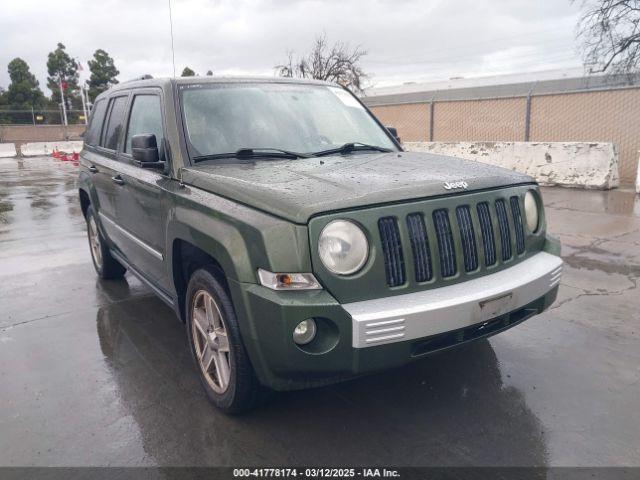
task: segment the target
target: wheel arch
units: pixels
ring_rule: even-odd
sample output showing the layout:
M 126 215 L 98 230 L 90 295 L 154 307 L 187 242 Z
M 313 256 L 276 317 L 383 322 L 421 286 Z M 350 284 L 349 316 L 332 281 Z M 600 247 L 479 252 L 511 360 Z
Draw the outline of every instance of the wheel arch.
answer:
M 97 214 L 97 196 L 90 176 L 85 172 L 81 170 L 78 180 L 78 192 L 80 205 L 83 216 L 86 218 L 86 213 L 89 206 L 92 205 L 94 210 Z
M 228 291 L 227 274 L 224 268 L 215 256 L 191 242 L 181 238 L 175 238 L 172 243 L 171 250 L 171 274 L 174 287 L 176 293 L 179 317 L 181 321 L 185 322 L 185 296 L 190 277 L 198 269 L 205 266 L 211 266 L 217 274 L 217 277 Z
M 241 283 L 258 284 L 257 269 L 262 268 L 272 271 L 311 271 L 308 237 L 306 226 L 299 226 L 235 204 L 230 205 L 231 210 L 205 208 L 201 203 L 196 205 L 176 203 L 169 213 L 166 234 L 166 252 L 168 287 L 175 295 L 175 304 L 180 318 L 184 320 L 184 295 L 189 278 L 195 266 L 210 264 L 216 267 L 226 283 L 234 303 L 241 301 L 234 286 Z
M 90 198 L 88 193 L 87 192 L 87 191 L 80 187 L 79 192 L 79 199 L 82 213 L 85 218 L 86 218 L 87 212 L 88 209 L 91 204 Z
M 167 258 L 174 290 L 176 294 L 176 304 L 180 319 L 184 321 L 184 311 L 185 295 L 190 276 L 196 269 L 206 265 L 211 265 L 218 273 L 218 277 L 229 292 L 228 281 L 235 281 L 256 282 L 256 273 L 252 271 L 248 247 L 241 233 L 227 222 L 217 222 L 210 217 L 200 219 L 195 217 L 191 225 L 175 220 L 169 223 L 167 231 L 168 238 L 167 245 Z M 201 228 L 193 227 L 200 224 Z

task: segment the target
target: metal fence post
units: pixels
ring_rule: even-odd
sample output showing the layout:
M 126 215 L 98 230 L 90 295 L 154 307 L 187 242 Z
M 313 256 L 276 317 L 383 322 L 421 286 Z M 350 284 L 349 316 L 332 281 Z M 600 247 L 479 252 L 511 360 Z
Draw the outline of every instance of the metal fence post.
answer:
M 538 82 L 536 80 L 531 86 L 527 94 L 526 101 L 525 124 L 525 130 L 524 141 L 529 143 L 530 139 L 531 105 L 532 99 L 532 93 L 535 87 Z
M 529 143 L 530 139 L 530 128 L 531 106 L 531 90 L 527 95 L 526 99 L 526 103 L 525 124 L 525 128 L 524 141 Z
M 434 100 L 432 97 L 430 104 L 430 120 L 429 127 L 430 125 L 429 134 L 429 141 L 432 142 L 434 141 Z

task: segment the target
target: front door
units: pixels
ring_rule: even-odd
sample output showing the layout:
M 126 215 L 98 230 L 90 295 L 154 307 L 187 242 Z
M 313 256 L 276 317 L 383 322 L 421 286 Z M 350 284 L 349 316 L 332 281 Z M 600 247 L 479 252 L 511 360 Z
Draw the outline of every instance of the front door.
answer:
M 171 180 L 162 172 L 136 166 L 133 160 L 131 149 L 131 137 L 140 134 L 154 134 L 159 148 L 160 160 L 165 160 L 163 116 L 162 111 L 161 92 L 155 89 L 135 90 L 131 102 L 119 169 L 119 176 L 122 182 L 122 191 L 117 197 L 116 209 L 119 226 L 125 233 L 121 249 L 128 262 L 138 269 L 140 273 L 160 288 L 167 286 L 166 249 L 165 239 L 166 201 L 164 185 Z

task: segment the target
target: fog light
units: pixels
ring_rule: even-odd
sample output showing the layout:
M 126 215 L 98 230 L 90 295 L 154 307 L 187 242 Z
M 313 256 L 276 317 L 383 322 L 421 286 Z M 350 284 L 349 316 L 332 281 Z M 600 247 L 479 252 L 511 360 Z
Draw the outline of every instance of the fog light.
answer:
M 303 345 L 307 344 L 313 340 L 316 334 L 316 322 L 312 319 L 307 319 L 300 322 L 295 328 L 293 332 L 293 336 L 294 342 L 299 345 Z

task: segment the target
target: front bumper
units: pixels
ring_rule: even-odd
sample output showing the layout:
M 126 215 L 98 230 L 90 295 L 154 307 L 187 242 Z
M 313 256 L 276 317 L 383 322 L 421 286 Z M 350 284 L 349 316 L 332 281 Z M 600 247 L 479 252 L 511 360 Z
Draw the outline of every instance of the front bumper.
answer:
M 462 283 L 421 292 L 341 305 L 326 291 L 289 292 L 272 290 L 253 284 L 229 282 L 244 343 L 261 383 L 277 390 L 289 390 L 328 384 L 368 372 L 399 366 L 429 354 L 503 331 L 548 308 L 556 298 L 563 262 L 558 256 L 541 252 L 511 268 Z M 318 348 L 304 351 L 292 341 L 292 332 L 298 322 L 310 317 L 325 319 L 335 327 L 337 342 L 326 349 Z
M 514 266 L 498 272 L 461 283 L 439 288 L 387 298 L 381 298 L 342 305 L 352 318 L 352 347 L 362 348 L 431 336 L 481 323 L 519 309 L 545 294 L 559 284 L 562 271 L 562 260 L 558 257 L 545 252 L 541 252 Z

